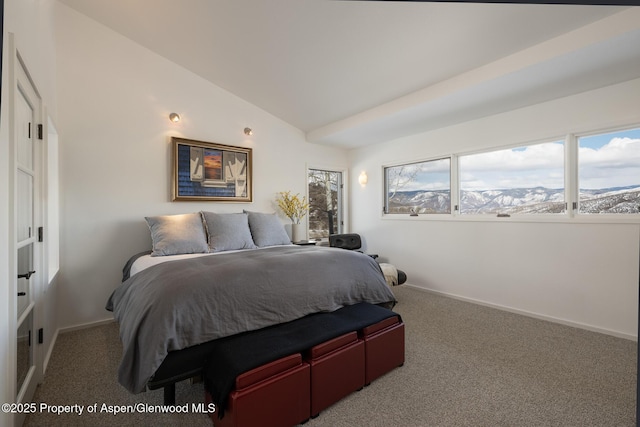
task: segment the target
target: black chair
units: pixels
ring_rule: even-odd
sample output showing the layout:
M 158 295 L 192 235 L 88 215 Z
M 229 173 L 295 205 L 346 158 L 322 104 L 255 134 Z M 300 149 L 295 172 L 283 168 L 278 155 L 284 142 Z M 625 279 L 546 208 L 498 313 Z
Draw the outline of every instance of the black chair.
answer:
M 333 234 L 329 236 L 329 243 L 330 247 L 334 247 L 349 250 L 357 250 L 361 248 L 362 244 L 361 238 L 359 234 L 355 233 L 347 233 L 345 234 Z M 398 285 L 405 283 L 407 279 L 406 273 L 396 268 L 398 273 Z M 375 259 L 379 258 L 377 254 L 366 254 Z
M 352 250 L 356 250 L 361 248 L 361 239 L 359 234 L 353 233 L 348 234 L 333 234 L 329 236 L 329 243 L 331 247 L 336 247 L 344 249 Z

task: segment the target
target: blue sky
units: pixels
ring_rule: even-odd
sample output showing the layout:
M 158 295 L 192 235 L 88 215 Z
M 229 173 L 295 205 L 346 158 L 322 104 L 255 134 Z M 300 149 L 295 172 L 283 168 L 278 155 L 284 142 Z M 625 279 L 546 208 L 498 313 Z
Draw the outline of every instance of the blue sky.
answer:
M 616 138 L 621 138 L 625 137 L 638 140 L 640 137 L 640 128 L 634 129 L 607 134 L 603 134 L 591 136 L 581 137 L 580 140 L 580 147 L 587 148 L 598 149 L 608 143 L 611 139 Z

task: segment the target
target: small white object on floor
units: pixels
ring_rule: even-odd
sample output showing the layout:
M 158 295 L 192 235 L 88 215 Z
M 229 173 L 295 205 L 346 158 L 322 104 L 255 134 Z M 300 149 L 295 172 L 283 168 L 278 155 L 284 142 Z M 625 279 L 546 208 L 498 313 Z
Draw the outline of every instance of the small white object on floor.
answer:
M 378 263 L 382 271 L 386 281 L 389 286 L 394 286 L 398 285 L 398 273 L 396 268 L 394 265 L 387 263 Z

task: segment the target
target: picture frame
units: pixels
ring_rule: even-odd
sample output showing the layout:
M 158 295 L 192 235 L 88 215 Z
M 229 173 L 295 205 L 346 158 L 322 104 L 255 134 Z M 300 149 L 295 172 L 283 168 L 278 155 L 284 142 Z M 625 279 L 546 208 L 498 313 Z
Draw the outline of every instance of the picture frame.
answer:
M 252 148 L 232 146 L 175 137 L 172 137 L 173 167 L 172 190 L 172 201 L 208 201 L 231 202 L 252 202 Z

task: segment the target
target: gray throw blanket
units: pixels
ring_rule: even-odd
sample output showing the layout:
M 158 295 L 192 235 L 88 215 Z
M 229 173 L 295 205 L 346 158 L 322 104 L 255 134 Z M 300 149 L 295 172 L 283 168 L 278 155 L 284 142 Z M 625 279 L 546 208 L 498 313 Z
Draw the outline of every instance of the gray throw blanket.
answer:
M 364 302 L 393 305 L 395 298 L 386 283 L 378 265 L 373 259 L 361 253 L 334 248 L 307 246 L 278 246 L 269 248 L 208 256 L 163 263 L 142 271 L 127 280 L 113 292 L 106 307 L 120 324 L 120 336 L 123 346 L 123 356 L 118 375 L 119 382 L 132 393 L 144 391 L 146 384 L 169 352 L 216 339 L 297 319 L 312 313 L 333 311 L 343 306 Z

